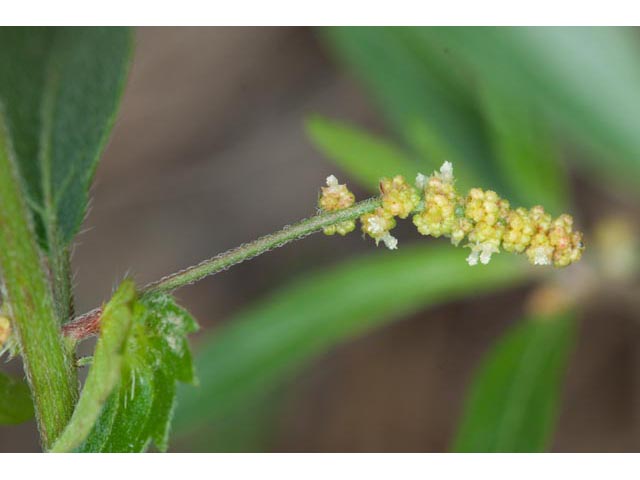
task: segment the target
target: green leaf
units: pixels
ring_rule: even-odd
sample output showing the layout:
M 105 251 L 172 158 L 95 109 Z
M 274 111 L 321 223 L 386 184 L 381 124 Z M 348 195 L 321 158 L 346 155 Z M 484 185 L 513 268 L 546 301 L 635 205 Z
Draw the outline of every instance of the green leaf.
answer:
M 363 186 L 372 191 L 377 191 L 380 179 L 385 176 L 389 177 L 401 174 L 410 181 L 415 177 L 421 167 L 399 148 L 394 145 L 347 124 L 332 120 L 316 115 L 308 119 L 306 123 L 306 132 L 315 145 L 319 149 L 350 176 Z
M 18 424 L 30 420 L 34 415 L 34 410 L 29 388 L 25 381 L 15 378 L 0 372 L 0 425 L 7 425 Z
M 561 381 L 565 373 L 567 358 L 575 337 L 575 322 L 573 313 L 564 313 L 551 316 L 530 317 L 520 322 L 503 336 L 480 366 L 473 381 L 453 448 L 456 452 L 542 452 L 548 448 L 554 426 L 560 394 Z
M 509 93 L 513 98 L 522 97 L 526 102 L 536 104 L 548 114 L 548 120 L 591 150 L 596 156 L 581 156 L 580 161 L 586 161 L 610 178 L 615 175 L 620 179 L 632 182 L 640 173 L 640 136 L 638 132 L 637 113 L 640 109 L 640 54 L 635 30 L 626 28 L 428 28 L 421 30 L 426 37 L 443 45 L 461 60 L 471 65 L 483 81 L 491 83 L 495 88 Z
M 119 383 L 123 366 L 125 350 L 131 329 L 133 312 L 132 310 L 136 295 L 135 286 L 132 281 L 126 280 L 120 286 L 105 308 L 101 317 L 101 327 L 99 339 L 97 343 L 92 364 L 80 398 L 69 423 L 52 448 L 53 452 L 68 452 L 77 448 L 87 437 L 113 390 Z
M 134 305 L 132 329 L 126 343 L 120 381 L 108 401 L 92 432 L 79 450 L 86 452 L 140 452 L 146 450 L 152 441 L 159 450 L 167 450 L 169 429 L 175 405 L 176 381 L 196 383 L 189 346 L 186 338 L 188 334 L 197 330 L 197 325 L 188 312 L 176 305 L 172 297 L 166 294 L 156 294 L 143 297 Z
M 422 247 L 406 247 L 394 252 L 377 251 L 373 254 L 311 275 L 277 291 L 271 296 L 238 315 L 205 342 L 197 360 L 201 388 L 183 390 L 176 417 L 176 427 L 184 431 L 201 427 L 270 392 L 297 371 L 303 365 L 337 345 L 418 309 L 516 284 L 526 279 L 530 270 L 523 259 L 501 254 L 486 268 L 470 268 L 465 261 L 465 251 L 447 245 Z
M 210 423 L 206 424 L 203 429 L 194 432 L 190 435 L 179 438 L 174 447 L 179 452 L 249 453 L 267 452 L 272 449 L 279 421 L 286 406 L 286 384 L 270 394 L 256 397 L 252 401 L 242 402 L 223 416 Z
M 558 216 L 567 205 L 567 183 L 566 172 L 559 158 L 559 150 L 543 116 L 520 98 L 514 98 L 506 92 L 498 90 L 491 86 L 486 86 L 483 90 L 483 105 L 489 133 L 493 143 L 496 159 L 509 190 L 507 194 L 512 203 L 529 208 L 535 205 L 544 205 L 545 209 Z
M 71 241 L 84 217 L 88 200 L 88 190 L 99 158 L 108 138 L 124 86 L 131 52 L 131 34 L 127 28 L 56 28 L 0 28 L 0 72 L 0 102 L 4 107 L 9 130 L 11 135 L 20 172 L 41 237 L 42 245 L 51 245 L 55 240 L 66 246 Z M 50 238 L 54 231 L 58 238 Z

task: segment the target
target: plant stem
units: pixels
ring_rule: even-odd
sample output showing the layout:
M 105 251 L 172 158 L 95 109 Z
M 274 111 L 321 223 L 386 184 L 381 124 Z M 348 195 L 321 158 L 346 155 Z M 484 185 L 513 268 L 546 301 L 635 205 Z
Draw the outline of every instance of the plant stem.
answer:
M 291 226 L 287 226 L 277 232 L 267 235 L 206 260 L 199 264 L 165 277 L 144 287 L 142 293 L 147 294 L 172 291 L 200 280 L 206 277 L 223 271 L 235 265 L 293 241 L 309 235 L 323 228 L 343 221 L 355 219 L 363 214 L 373 211 L 380 206 L 380 199 L 372 198 L 358 203 L 349 208 L 333 212 L 320 214 L 301 221 Z
M 380 198 L 370 198 L 343 210 L 327 213 L 322 213 L 286 227 L 277 232 L 267 235 L 206 260 L 198 264 L 165 277 L 144 287 L 141 293 L 145 295 L 163 292 L 170 292 L 225 270 L 235 265 L 293 241 L 300 239 L 333 224 L 354 219 L 379 207 L 381 203 Z M 63 334 L 74 339 L 81 339 L 99 333 L 101 309 L 97 308 L 63 326 Z
M 73 316 L 73 310 L 74 310 L 71 279 L 72 275 L 69 250 L 67 247 L 62 247 L 54 246 L 52 242 L 59 242 L 58 238 L 54 236 L 54 239 L 49 243 L 51 250 L 48 256 L 52 287 L 52 291 L 59 325 L 69 321 Z
M 43 447 L 47 450 L 65 426 L 72 413 L 76 396 L 75 376 L 60 334 L 52 294 L 48 283 L 46 270 L 41 259 L 34 232 L 31 226 L 30 217 L 23 198 L 4 119 L 0 110 L 0 267 L 3 274 L 6 296 L 13 324 L 19 341 L 26 374 L 31 389 Z

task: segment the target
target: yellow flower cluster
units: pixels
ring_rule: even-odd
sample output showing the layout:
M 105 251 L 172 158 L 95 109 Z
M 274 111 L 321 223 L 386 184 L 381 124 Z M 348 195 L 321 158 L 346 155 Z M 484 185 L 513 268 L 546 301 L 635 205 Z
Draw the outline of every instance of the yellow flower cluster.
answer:
M 493 191 L 485 191 L 475 188 L 470 190 L 465 201 L 464 216 L 471 222 L 473 226 L 468 235 L 469 244 L 467 246 L 472 250 L 467 260 L 470 265 L 476 265 L 479 259 L 482 264 L 486 264 L 490 261 L 492 253 L 498 253 L 505 229 L 506 217 L 509 211 L 509 203 L 501 198 Z
M 471 252 L 467 258 L 468 265 L 488 264 L 492 255 L 502 249 L 507 252 L 524 253 L 532 264 L 563 267 L 579 260 L 584 249 L 581 232 L 573 232 L 573 218 L 565 213 L 554 220 L 540 205 L 527 210 L 523 208 L 511 209 L 508 201 L 501 199 L 495 191 L 472 188 L 465 198 L 456 192 L 452 164 L 446 161 L 439 170 L 428 177 L 418 173 L 415 189 L 401 175 L 391 179 L 383 178 L 380 183 L 381 205 L 374 211 L 361 216 L 362 231 L 375 240 L 377 245 L 381 240 L 389 249 L 397 249 L 397 240 L 389 233 L 396 225 L 395 216 L 404 219 L 413 213 L 413 223 L 421 234 L 437 237 L 444 236 L 450 238 L 453 245 L 459 245 L 466 237 Z M 320 207 L 326 211 L 333 211 L 351 206 L 354 202 L 353 194 L 332 176 L 327 179 L 327 186 L 322 189 Z M 327 234 L 340 233 L 344 235 L 354 229 L 356 224 L 344 222 L 324 229 Z
M 382 196 L 382 201 L 383 209 L 391 215 L 404 219 L 408 217 L 418 205 L 420 201 L 420 196 L 416 190 L 410 185 L 406 181 L 400 174 L 391 179 L 383 178 L 380 182 L 379 186 Z
M 327 187 L 321 187 L 321 195 L 318 204 L 320 209 L 327 212 L 332 212 L 350 207 L 355 203 L 355 195 L 349 191 L 345 184 L 340 184 L 335 176 L 331 175 L 326 180 Z M 323 232 L 327 235 L 333 235 L 337 233 L 343 236 L 355 229 L 355 220 L 348 220 L 324 228 Z
M 390 230 L 396 226 L 396 222 L 394 216 L 383 207 L 381 207 L 376 209 L 373 213 L 365 214 L 360 217 L 363 232 L 375 240 L 377 246 L 381 240 L 391 250 L 397 249 L 397 239 L 390 234 Z
M 435 173 L 428 178 L 421 174 L 417 175 L 416 182 L 417 187 L 424 191 L 424 211 L 413 216 L 413 223 L 421 234 L 437 237 L 444 235 L 448 236 L 452 234 L 456 220 L 455 212 L 457 205 L 461 202 L 454 188 L 451 164 L 447 161 L 441 169 L 440 173 Z

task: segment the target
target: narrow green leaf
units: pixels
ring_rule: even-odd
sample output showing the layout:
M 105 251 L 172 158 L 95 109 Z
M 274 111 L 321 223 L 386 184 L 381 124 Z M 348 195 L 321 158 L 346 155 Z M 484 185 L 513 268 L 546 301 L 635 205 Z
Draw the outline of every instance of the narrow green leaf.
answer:
M 223 416 L 207 423 L 204 428 L 187 436 L 179 437 L 174 448 L 180 452 L 241 453 L 256 453 L 270 451 L 277 436 L 273 434 L 278 430 L 278 424 L 287 405 L 286 399 L 287 385 L 283 385 L 272 393 L 256 397 L 238 405 Z
M 69 423 L 52 448 L 53 452 L 69 452 L 81 445 L 91 431 L 111 393 L 120 380 L 124 357 L 125 348 L 130 332 L 133 314 L 132 309 L 136 295 L 134 282 L 126 280 L 120 286 L 104 309 L 101 319 L 101 329 L 90 370 L 80 398 Z
M 636 87 L 640 82 L 640 50 L 634 30 L 626 28 L 538 28 L 519 27 L 515 28 L 427 28 L 422 30 L 424 36 L 445 46 L 459 58 L 473 67 L 483 81 L 489 82 L 502 91 L 509 91 L 513 98 L 521 97 L 527 102 L 533 102 L 548 113 L 548 119 L 593 151 L 595 156 L 580 156 L 579 161 L 586 161 L 610 178 L 614 175 L 625 181 L 632 181 L 640 172 L 640 136 L 638 132 L 637 113 L 640 109 L 640 90 Z
M 535 205 L 544 205 L 547 210 L 558 216 L 567 205 L 567 183 L 566 172 L 559 157 L 559 149 L 542 115 L 520 98 L 513 98 L 507 92 L 498 90 L 491 86 L 486 86 L 483 90 L 483 105 L 489 133 L 493 143 L 496 158 L 508 189 L 507 195 L 513 203 L 529 208 Z
M 221 417 L 239 406 L 270 392 L 303 365 L 337 345 L 415 310 L 450 300 L 488 292 L 525 281 L 529 271 L 524 260 L 501 254 L 486 268 L 470 268 L 465 261 L 465 252 L 447 245 L 402 248 L 396 252 L 380 252 L 319 272 L 279 290 L 268 298 L 239 314 L 204 343 L 197 360 L 200 388 L 182 390 L 175 422 L 182 431 L 206 426 L 208 422 Z
M 547 316 L 530 317 L 522 321 L 503 336 L 480 366 L 471 386 L 458 433 L 452 450 L 460 452 L 541 452 L 547 450 L 553 432 L 559 399 L 561 382 L 565 372 L 567 358 L 575 336 L 575 320 L 572 312 Z
M 363 186 L 374 192 L 378 190 L 378 185 L 381 177 L 401 174 L 411 182 L 421 167 L 399 148 L 392 144 L 344 123 L 332 120 L 317 115 L 308 119 L 306 123 L 306 132 L 315 145 L 320 150 L 350 176 Z
M 34 415 L 33 403 L 31 397 L 29 387 L 25 381 L 15 378 L 0 372 L 0 425 L 8 425 L 21 423 L 31 419 Z
M 197 329 L 197 324 L 185 310 L 176 305 L 172 297 L 166 294 L 153 294 L 141 298 L 135 305 L 133 311 L 133 324 L 124 349 L 124 358 L 121 370 L 121 378 L 89 437 L 79 450 L 85 452 L 142 452 L 153 442 L 159 450 L 167 450 L 168 436 L 175 404 L 176 386 L 177 381 L 195 383 L 195 378 L 189 346 L 186 337 Z

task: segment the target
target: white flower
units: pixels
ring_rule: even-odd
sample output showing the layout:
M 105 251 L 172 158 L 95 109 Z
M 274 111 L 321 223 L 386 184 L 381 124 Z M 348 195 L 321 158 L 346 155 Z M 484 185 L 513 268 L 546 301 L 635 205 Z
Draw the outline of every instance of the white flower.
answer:
M 393 250 L 397 249 L 398 241 L 397 239 L 388 232 L 386 232 L 379 240 L 381 240 L 385 245 L 388 249 Z M 376 244 L 378 243 L 378 239 L 377 241 L 376 239 Z
M 489 263 L 491 259 L 492 253 L 497 253 L 500 251 L 494 243 L 483 243 L 482 246 L 482 250 L 480 255 L 480 259 L 481 263 L 485 265 Z
M 466 260 L 469 265 L 473 266 L 477 265 L 480 251 L 476 250 L 472 250 Z
M 534 265 L 548 265 L 552 264 L 551 257 L 553 253 L 553 248 L 549 246 L 540 246 L 535 248 L 534 253 Z
M 466 245 L 472 250 L 470 254 L 466 260 L 470 266 L 474 266 L 478 264 L 478 261 L 484 265 L 488 264 L 491 260 L 492 254 L 500 252 L 497 246 L 494 242 L 485 242 L 483 243 L 477 243 L 473 245 Z
M 440 176 L 443 181 L 448 182 L 452 182 L 453 180 L 453 167 L 451 162 L 447 161 L 445 161 L 440 168 Z
M 420 190 L 423 190 L 427 184 L 428 177 L 421 173 L 418 173 L 416 177 L 415 182 L 416 187 Z
M 382 219 L 377 216 L 373 216 L 368 218 L 368 226 L 369 234 L 373 236 L 379 235 L 384 232 L 384 227 Z
M 339 183 L 337 178 L 333 175 L 331 175 L 326 178 L 326 183 L 328 187 L 334 187 L 338 186 Z

